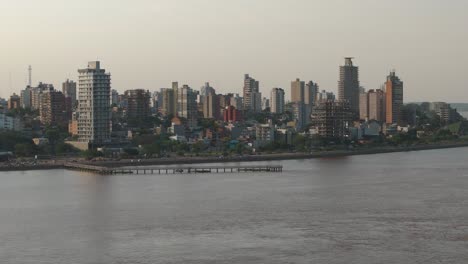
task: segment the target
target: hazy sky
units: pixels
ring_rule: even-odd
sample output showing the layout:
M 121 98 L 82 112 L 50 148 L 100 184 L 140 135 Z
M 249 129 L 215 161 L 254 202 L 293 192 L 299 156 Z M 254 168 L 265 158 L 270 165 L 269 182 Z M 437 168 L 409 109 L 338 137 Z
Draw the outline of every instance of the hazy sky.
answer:
M 26 84 L 28 64 L 33 66 L 33 84 L 41 81 L 54 84 L 58 89 L 66 78 L 77 80 L 77 69 L 86 67 L 87 61 L 99 59 L 104 68 L 112 73 L 112 86 L 121 92 L 127 89 L 142 88 L 153 91 L 163 87 L 169 87 L 172 80 L 197 89 L 207 80 L 220 92 L 241 92 L 244 73 L 249 73 L 260 82 L 262 92 L 268 96 L 272 87 L 284 87 L 289 98 L 290 81 L 297 78 L 319 82 L 320 88 L 337 92 L 338 67 L 346 56 L 354 56 L 360 71 L 361 84 L 368 89 L 379 87 L 393 68 L 405 83 L 405 101 L 439 100 L 453 102 L 468 102 L 467 84 L 468 66 L 468 0 L 205 0 L 81 0 L 77 1 L 57 0 L 0 0 L 0 96 L 4 97 L 23 88 Z

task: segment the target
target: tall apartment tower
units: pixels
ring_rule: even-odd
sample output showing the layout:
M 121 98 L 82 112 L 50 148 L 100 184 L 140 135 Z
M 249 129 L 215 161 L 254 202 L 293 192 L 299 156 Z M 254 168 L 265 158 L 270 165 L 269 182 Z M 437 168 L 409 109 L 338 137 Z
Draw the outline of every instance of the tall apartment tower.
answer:
M 255 112 L 259 107 L 261 110 L 261 94 L 259 97 L 259 82 L 252 78 L 247 74 L 246 73 L 244 77 L 243 98 L 244 110 L 250 111 L 254 111 Z M 256 106 L 259 102 L 260 106 Z
M 86 142 L 92 146 L 98 146 L 110 142 L 111 124 L 110 98 L 111 94 L 111 77 L 109 73 L 106 73 L 104 69 L 101 69 L 99 61 L 88 62 L 88 67 L 85 69 L 78 69 L 79 76 L 78 85 L 79 89 L 78 96 L 79 103 L 78 108 L 78 137 L 80 142 Z
M 215 119 L 219 119 L 220 108 L 219 103 L 218 97 L 214 91 L 213 89 L 213 91 L 209 91 L 206 95 L 207 96 L 202 96 L 203 100 L 203 112 L 204 118 Z
M 394 70 L 387 76 L 387 80 L 385 84 L 386 92 L 386 124 L 397 124 L 401 122 L 401 109 L 403 105 L 403 83 L 396 74 Z
M 177 115 L 178 117 L 182 117 L 187 119 L 188 126 L 191 128 L 196 126 L 197 124 L 198 112 L 196 99 L 197 95 L 194 90 L 187 85 L 183 85 L 183 87 L 179 88 L 177 98 L 178 99 L 177 104 L 177 110 L 178 108 Z
M 365 120 L 369 118 L 369 93 L 365 92 L 361 92 L 359 95 L 359 117 L 361 120 Z
M 284 112 L 285 98 L 284 100 L 285 94 L 285 93 L 283 89 L 281 88 L 273 88 L 271 91 L 270 103 L 271 105 L 271 111 L 272 113 L 281 114 Z
M 305 85 L 304 96 L 304 102 L 305 104 L 310 106 L 311 107 L 314 105 L 317 100 L 317 95 L 319 91 L 319 87 L 318 84 L 313 82 L 314 81 L 310 81 Z
M 149 91 L 142 89 L 136 89 L 132 90 L 127 90 L 124 94 L 127 101 L 127 116 L 129 119 L 146 120 L 151 115 L 150 104 L 151 95 Z
M 40 119 L 43 124 L 48 125 L 59 125 L 64 126 L 68 124 L 66 109 L 66 103 L 64 94 L 62 92 L 53 90 L 55 91 L 47 91 L 43 93 L 41 97 L 40 111 Z
M 20 96 L 20 104 L 22 108 L 31 108 L 31 104 L 32 88 L 31 86 L 27 86 L 24 90 L 21 91 Z
M 305 103 L 304 100 L 305 81 L 301 81 L 300 80 L 298 77 L 296 80 L 291 82 L 291 102 L 300 102 Z
M 379 122 L 384 122 L 385 120 L 385 95 L 384 91 L 380 89 L 375 89 L 377 90 L 370 90 L 368 93 L 368 100 L 369 104 L 368 109 L 368 116 L 369 120 L 375 120 Z
M 338 83 L 338 99 L 342 101 L 347 100 L 349 103 L 350 110 L 353 111 L 355 116 L 359 116 L 359 95 L 360 91 L 359 76 L 359 72 L 358 67 L 353 65 L 352 58 L 348 57 L 349 58 L 345 58 L 345 65 L 340 67 L 340 79 Z
M 178 82 L 172 82 L 172 86 L 173 100 L 173 105 L 172 103 L 173 109 L 172 108 L 171 113 L 173 113 L 176 117 L 178 110 L 178 97 L 179 91 Z
M 77 97 L 77 89 L 76 82 L 72 81 L 67 79 L 63 84 L 62 82 L 62 91 L 63 95 L 67 98 L 71 98 L 71 102 L 74 107 L 76 105 Z
M 173 89 L 167 88 L 162 88 L 161 91 L 162 102 L 161 105 L 161 112 L 164 116 L 171 115 L 175 115 L 174 108 L 174 93 Z

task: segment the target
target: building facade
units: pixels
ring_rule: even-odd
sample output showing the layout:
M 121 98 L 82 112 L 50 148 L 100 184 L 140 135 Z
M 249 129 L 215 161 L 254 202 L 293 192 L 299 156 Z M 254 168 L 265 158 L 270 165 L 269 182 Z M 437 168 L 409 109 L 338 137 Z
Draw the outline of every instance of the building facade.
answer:
M 110 142 L 111 124 L 111 111 L 110 107 L 111 85 L 111 78 L 110 74 L 105 72 L 105 69 L 101 69 L 99 61 L 88 62 L 88 68 L 78 70 L 79 76 L 78 85 L 79 89 L 78 96 L 78 136 L 80 142 L 85 142 L 93 146 L 103 145 Z
M 53 125 L 66 126 L 68 123 L 68 116 L 65 97 L 63 93 L 59 91 L 48 91 L 44 92 L 41 96 L 41 103 L 39 111 L 40 117 L 41 122 L 45 125 Z
M 393 70 L 387 77 L 387 80 L 385 84 L 386 94 L 386 124 L 399 124 L 401 121 L 401 112 L 403 104 L 403 82 L 399 78 Z
M 198 111 L 196 99 L 197 95 L 194 90 L 193 90 L 187 85 L 183 85 L 183 87 L 179 88 L 177 98 L 178 99 L 177 104 L 177 109 L 178 109 L 177 113 L 178 117 L 182 117 L 187 119 L 187 123 L 190 128 L 197 126 Z
M 65 97 L 66 98 L 70 98 L 73 109 L 76 105 L 77 99 L 77 86 L 76 82 L 72 81 L 67 79 L 63 84 L 62 82 L 62 92 Z
M 324 138 L 336 139 L 341 139 L 347 136 L 349 132 L 349 128 L 353 119 L 353 114 L 349 105 L 349 101 L 322 101 L 317 103 L 314 107 L 312 111 L 312 124 L 315 130 L 316 134 Z
M 338 100 L 343 101 L 349 101 L 350 110 L 353 111 L 356 117 L 359 116 L 359 95 L 360 91 L 359 76 L 359 72 L 358 67 L 353 65 L 352 58 L 345 58 L 345 65 L 340 66 L 340 73 L 338 85 Z
M 380 89 L 375 89 L 377 90 L 369 90 L 368 95 L 368 119 L 370 120 L 374 120 L 380 122 L 384 122 L 385 120 L 385 93 L 384 91 Z
M 252 112 L 259 111 L 256 109 L 261 108 L 261 95 L 259 100 L 257 97 L 260 95 L 258 95 L 259 91 L 259 82 L 249 76 L 249 74 L 245 74 L 244 79 L 243 96 L 243 100 L 244 110 L 249 111 L 254 111 Z M 260 102 L 259 104 L 257 103 Z
M 148 119 L 151 115 L 150 104 L 151 95 L 149 91 L 142 89 L 135 89 L 133 90 L 127 90 L 124 94 L 127 101 L 127 107 L 126 111 L 128 119 L 139 120 L 143 121 Z
M 283 89 L 281 88 L 273 88 L 271 91 L 270 103 L 271 105 L 271 112 L 276 114 L 280 114 L 284 113 L 285 99 L 285 93 Z

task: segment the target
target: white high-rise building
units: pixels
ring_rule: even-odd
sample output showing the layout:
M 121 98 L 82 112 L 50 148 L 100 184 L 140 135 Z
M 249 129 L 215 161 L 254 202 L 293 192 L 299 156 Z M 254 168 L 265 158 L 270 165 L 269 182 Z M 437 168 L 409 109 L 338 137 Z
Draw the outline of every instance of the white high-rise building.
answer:
M 110 142 L 111 122 L 110 102 L 111 90 L 110 82 L 111 78 L 110 74 L 105 72 L 105 70 L 100 68 L 100 61 L 88 62 L 88 68 L 78 70 L 79 74 L 78 86 L 79 88 L 78 98 L 79 102 L 78 109 L 78 134 L 80 142 L 86 142 L 93 146 L 98 146 Z
M 282 114 L 284 111 L 285 100 L 284 99 L 285 93 L 283 89 L 281 88 L 273 88 L 271 92 L 271 97 L 270 101 L 271 107 L 271 112 L 273 113 Z

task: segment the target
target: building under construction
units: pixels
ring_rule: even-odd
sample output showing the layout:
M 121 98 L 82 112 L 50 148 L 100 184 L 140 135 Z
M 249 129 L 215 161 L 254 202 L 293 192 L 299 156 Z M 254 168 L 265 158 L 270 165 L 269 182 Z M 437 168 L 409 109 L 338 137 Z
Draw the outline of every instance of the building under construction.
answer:
M 337 101 L 327 100 L 327 101 L 319 101 L 312 111 L 312 123 L 316 133 L 320 136 L 324 138 L 343 138 L 349 134 L 349 126 L 352 122 L 353 118 L 353 112 L 348 101 Z

